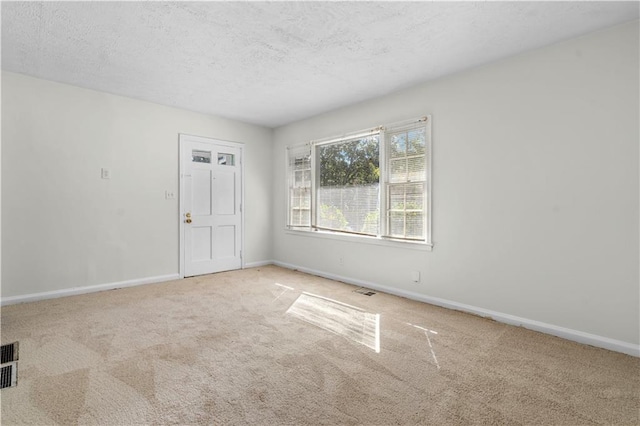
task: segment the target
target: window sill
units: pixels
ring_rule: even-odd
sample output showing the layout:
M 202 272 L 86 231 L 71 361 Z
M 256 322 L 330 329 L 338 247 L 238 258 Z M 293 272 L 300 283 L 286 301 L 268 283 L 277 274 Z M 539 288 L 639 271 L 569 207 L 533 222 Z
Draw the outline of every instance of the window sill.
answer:
M 315 238 L 322 238 L 334 240 L 344 241 L 369 245 L 374 245 L 424 251 L 433 251 L 433 244 L 423 242 L 386 239 L 370 236 L 345 234 L 327 231 L 296 230 L 285 228 L 285 233 L 291 235 Z

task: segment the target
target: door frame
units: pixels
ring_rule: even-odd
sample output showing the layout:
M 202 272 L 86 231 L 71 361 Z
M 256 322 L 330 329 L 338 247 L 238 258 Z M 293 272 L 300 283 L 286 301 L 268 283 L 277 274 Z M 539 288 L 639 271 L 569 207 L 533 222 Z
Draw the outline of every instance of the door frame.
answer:
M 240 250 L 241 256 L 241 269 L 245 269 L 245 258 L 244 254 L 245 240 L 245 178 L 244 155 L 244 143 L 223 140 L 181 133 L 179 133 L 178 149 L 179 191 L 179 206 L 178 215 L 179 237 L 179 274 L 181 279 L 185 279 L 185 258 L 184 235 L 184 224 L 183 217 L 185 213 L 184 206 L 184 191 L 183 148 L 184 142 L 196 142 L 219 146 L 228 146 L 239 150 L 240 154 L 241 198 L 240 202 L 241 226 Z

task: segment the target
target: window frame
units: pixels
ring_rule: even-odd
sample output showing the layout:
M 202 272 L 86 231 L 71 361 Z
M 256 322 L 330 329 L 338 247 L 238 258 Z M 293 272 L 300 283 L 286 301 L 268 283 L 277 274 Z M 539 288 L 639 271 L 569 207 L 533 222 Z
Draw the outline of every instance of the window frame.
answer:
M 286 179 L 287 207 L 287 219 L 286 226 L 288 230 L 309 231 L 313 225 L 311 219 L 313 208 L 311 200 L 309 206 L 309 211 L 310 217 L 309 226 L 303 225 L 295 225 L 291 223 L 293 219 L 292 214 L 293 209 L 292 202 L 292 191 L 303 187 L 296 186 L 295 177 L 295 172 L 298 171 L 294 169 L 292 174 L 291 166 L 292 152 L 296 154 L 294 155 L 306 156 L 308 151 L 310 162 L 310 182 L 309 191 L 313 199 L 314 177 L 313 162 L 311 152 L 313 147 L 309 144 L 300 145 L 287 147 L 285 154 L 286 173 L 287 177 Z M 293 157 L 294 165 L 297 157 Z M 297 210 L 303 210 L 301 208 Z
M 285 149 L 287 184 L 287 210 L 285 228 L 286 233 L 294 235 L 307 236 L 315 236 L 361 243 L 388 246 L 397 246 L 416 249 L 431 250 L 433 246 L 431 225 L 432 221 L 432 153 L 431 116 L 427 115 L 418 119 L 413 119 L 365 130 L 313 141 L 305 144 L 289 146 Z M 376 236 L 356 233 L 318 229 L 317 224 L 318 207 L 317 202 L 319 163 L 317 156 L 317 146 L 332 144 L 378 135 L 380 172 L 379 189 L 379 231 Z M 420 182 L 424 184 L 423 199 L 423 216 L 424 240 L 398 237 L 391 237 L 388 213 L 391 209 L 390 190 L 392 186 L 399 183 L 390 183 L 390 143 L 388 139 L 390 134 L 411 130 L 422 127 L 425 129 L 425 180 Z M 291 220 L 292 208 L 290 154 L 292 150 L 301 152 L 305 149 L 309 151 L 311 166 L 310 210 L 309 226 L 291 226 Z M 408 180 L 405 185 L 412 182 Z
M 430 234 L 431 230 L 430 223 L 431 212 L 430 207 L 431 203 L 430 201 L 431 189 L 430 185 L 431 161 L 431 144 L 430 117 L 425 117 L 417 122 L 426 124 L 418 124 L 414 122 L 398 125 L 388 126 L 383 134 L 383 150 L 385 168 L 381 170 L 384 177 L 384 212 L 381 212 L 381 221 L 384 219 L 384 226 L 381 222 L 381 234 L 384 232 L 384 238 L 427 243 L 431 243 Z M 391 235 L 391 227 L 389 213 L 393 210 L 391 204 L 391 191 L 392 187 L 405 187 L 413 185 L 418 183 L 423 185 L 423 204 L 422 208 L 423 216 L 423 223 L 425 239 L 395 237 Z M 403 182 L 391 182 L 391 162 L 403 158 L 406 162 L 406 172 L 409 177 L 409 161 L 412 156 L 408 153 L 410 140 L 408 136 L 411 131 L 422 127 L 425 129 L 425 141 L 424 154 L 414 154 L 413 157 L 424 155 L 424 160 L 425 173 L 424 180 L 413 180 L 408 179 Z M 391 142 L 387 140 L 388 136 L 400 133 L 407 133 L 405 155 L 394 159 L 390 153 L 391 147 Z M 406 215 L 407 210 L 405 205 L 404 211 Z M 406 217 L 405 215 L 404 222 L 406 227 Z

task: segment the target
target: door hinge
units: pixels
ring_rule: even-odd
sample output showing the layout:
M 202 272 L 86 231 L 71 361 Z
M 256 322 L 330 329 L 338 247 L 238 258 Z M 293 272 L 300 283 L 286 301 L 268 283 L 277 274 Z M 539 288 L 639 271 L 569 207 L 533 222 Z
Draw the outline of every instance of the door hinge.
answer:
M 242 212 L 243 206 L 241 202 L 239 206 L 239 211 Z
M 240 259 L 244 258 L 243 257 L 243 252 L 244 251 L 240 250 Z

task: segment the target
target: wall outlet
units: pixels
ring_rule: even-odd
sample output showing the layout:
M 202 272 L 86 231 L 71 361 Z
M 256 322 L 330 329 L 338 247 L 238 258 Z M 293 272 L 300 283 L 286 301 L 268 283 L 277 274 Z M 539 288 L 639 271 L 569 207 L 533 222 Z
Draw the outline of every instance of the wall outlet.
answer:
M 344 266 L 344 259 L 341 255 L 338 260 L 339 261 L 339 265 L 342 266 Z
M 102 168 L 101 171 L 101 178 L 104 179 L 110 179 L 111 177 L 111 173 L 110 169 L 104 168 Z
M 175 192 L 174 192 L 170 190 L 166 190 L 165 193 L 165 198 L 168 199 L 175 199 Z
M 420 281 L 420 271 L 416 270 L 415 270 L 411 272 L 411 280 L 415 283 L 419 283 Z

